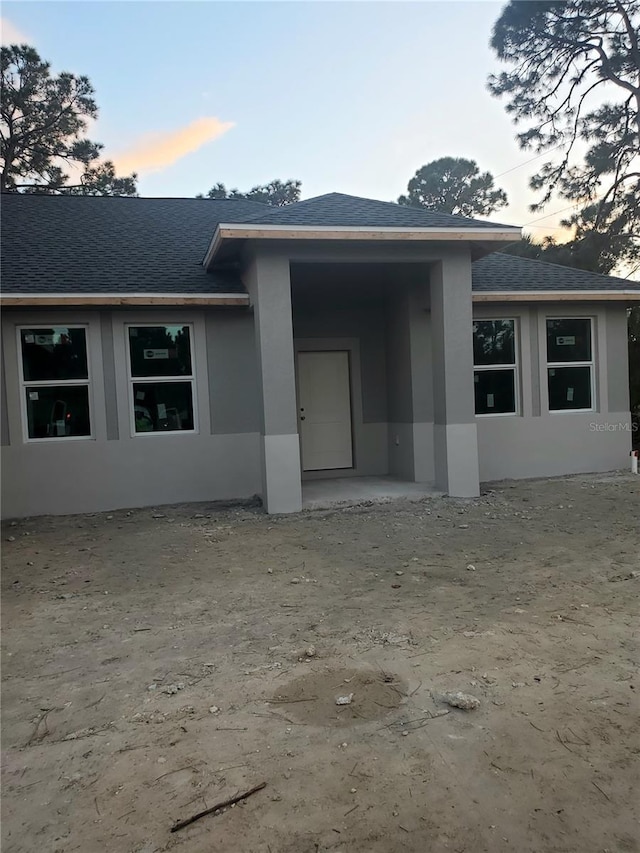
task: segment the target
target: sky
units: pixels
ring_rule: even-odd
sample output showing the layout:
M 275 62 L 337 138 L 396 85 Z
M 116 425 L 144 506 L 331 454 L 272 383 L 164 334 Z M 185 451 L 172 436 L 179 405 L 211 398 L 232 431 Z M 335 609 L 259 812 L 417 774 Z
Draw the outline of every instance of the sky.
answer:
M 139 173 L 138 189 L 141 196 L 191 197 L 219 182 L 244 191 L 275 178 L 301 179 L 303 199 L 334 191 L 389 201 L 396 200 L 419 167 L 441 156 L 474 158 L 482 170 L 490 170 L 509 197 L 509 206 L 489 217 L 496 222 L 525 226 L 534 236 L 563 235 L 558 226 L 566 203 L 555 199 L 540 213 L 531 213 L 528 206 L 537 198 L 528 188 L 528 178 L 544 160 L 517 147 L 514 127 L 501 102 L 488 94 L 487 75 L 500 69 L 489 45 L 492 27 L 504 4 L 483 0 L 472 2 L 312 2 L 221 2 L 98 0 L 47 2 L 24 0 L 2 4 L 2 43 L 31 43 L 57 74 L 64 70 L 87 75 L 95 88 L 100 113 L 88 136 L 105 144 L 105 156 L 115 162 L 118 174 Z

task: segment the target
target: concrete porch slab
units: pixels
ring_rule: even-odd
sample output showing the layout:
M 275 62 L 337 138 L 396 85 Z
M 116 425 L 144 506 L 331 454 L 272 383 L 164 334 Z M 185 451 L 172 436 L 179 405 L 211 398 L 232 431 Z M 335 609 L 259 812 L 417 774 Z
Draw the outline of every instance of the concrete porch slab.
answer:
M 437 491 L 432 484 L 405 481 L 390 477 L 347 477 L 345 478 L 308 480 L 302 483 L 302 509 L 324 509 L 368 503 L 384 503 L 399 499 L 417 501 L 424 498 L 442 496 L 442 492 Z

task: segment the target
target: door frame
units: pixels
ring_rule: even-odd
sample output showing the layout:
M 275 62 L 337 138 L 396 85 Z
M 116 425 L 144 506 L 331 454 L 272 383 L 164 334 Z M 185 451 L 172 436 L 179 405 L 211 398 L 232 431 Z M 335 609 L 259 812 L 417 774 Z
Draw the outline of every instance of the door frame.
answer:
M 358 446 L 362 431 L 363 419 L 359 340 L 355 338 L 294 338 L 295 373 L 296 389 L 296 414 L 299 419 L 299 397 L 298 352 L 323 352 L 346 351 L 348 355 L 351 417 L 352 464 L 351 468 L 330 469 L 311 471 L 301 471 L 302 480 L 323 479 L 332 479 L 337 477 L 358 476 Z

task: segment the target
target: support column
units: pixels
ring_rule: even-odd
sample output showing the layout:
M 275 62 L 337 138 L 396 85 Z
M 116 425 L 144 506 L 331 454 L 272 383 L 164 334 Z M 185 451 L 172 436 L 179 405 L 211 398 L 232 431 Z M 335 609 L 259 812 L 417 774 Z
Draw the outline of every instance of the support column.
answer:
M 430 315 L 428 311 L 430 296 L 426 277 L 413 285 L 409 292 L 409 330 L 411 390 L 412 400 L 413 476 L 414 482 L 433 482 L 434 477 L 433 456 L 433 412 L 432 401 L 433 395 L 432 384 L 430 332 Z
M 434 399 L 434 445 L 436 485 L 452 497 L 475 497 L 479 495 L 478 450 L 474 406 L 472 322 L 471 261 L 468 251 L 461 251 L 447 256 L 433 266 L 431 276 L 431 305 Z
M 287 513 L 300 511 L 302 506 L 300 453 L 297 426 L 297 416 L 289 259 L 284 256 L 258 253 L 251 260 L 245 276 L 253 307 L 259 382 L 262 404 L 262 428 L 263 502 L 268 513 Z

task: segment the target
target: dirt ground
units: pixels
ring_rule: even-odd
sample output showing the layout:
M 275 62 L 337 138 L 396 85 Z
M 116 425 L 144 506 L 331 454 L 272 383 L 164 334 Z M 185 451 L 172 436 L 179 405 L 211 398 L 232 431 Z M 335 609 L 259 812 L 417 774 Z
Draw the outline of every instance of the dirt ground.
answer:
M 207 851 L 250 853 L 417 853 L 505 851 L 596 853 L 640 850 L 640 749 L 638 655 L 640 580 L 640 478 L 625 474 L 497 484 L 476 501 L 434 499 L 269 518 L 253 507 L 185 506 L 63 518 L 27 520 L 3 527 L 3 853 Z M 173 823 L 266 781 L 267 786 L 236 806 L 171 834 Z M 477 710 L 451 709 L 441 697 L 450 690 L 471 693 L 482 703 Z M 353 693 L 350 705 L 335 703 Z

